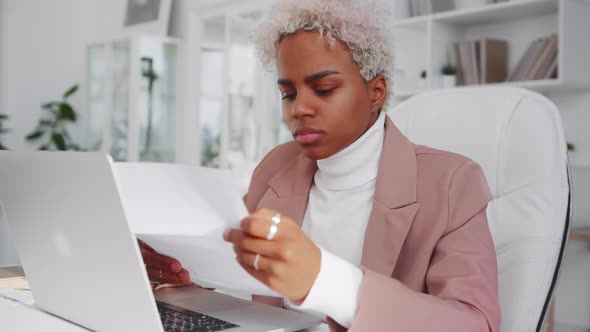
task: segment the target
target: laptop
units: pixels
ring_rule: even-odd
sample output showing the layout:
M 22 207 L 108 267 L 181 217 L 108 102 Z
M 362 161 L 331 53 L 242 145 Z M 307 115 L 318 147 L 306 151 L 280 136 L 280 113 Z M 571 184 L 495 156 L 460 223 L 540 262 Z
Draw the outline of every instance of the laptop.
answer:
M 0 202 L 37 306 L 43 310 L 91 330 L 100 331 L 225 331 L 232 332 L 295 331 L 316 326 L 322 321 L 316 316 L 255 303 L 195 286 L 170 288 L 152 292 L 135 236 L 131 233 L 121 202 L 112 170 L 110 157 L 102 153 L 86 152 L 12 152 L 0 151 Z

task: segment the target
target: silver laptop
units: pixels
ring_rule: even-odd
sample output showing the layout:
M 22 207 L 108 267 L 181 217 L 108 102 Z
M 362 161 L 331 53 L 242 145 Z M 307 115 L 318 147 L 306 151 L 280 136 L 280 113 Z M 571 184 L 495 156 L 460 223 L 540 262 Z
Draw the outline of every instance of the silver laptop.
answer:
M 0 201 L 37 306 L 41 309 L 92 330 L 99 331 L 236 331 L 293 331 L 314 327 L 320 323 L 320 319 L 311 315 L 255 303 L 193 286 L 166 289 L 152 293 L 136 240 L 129 228 L 118 192 L 109 159 L 105 154 L 78 152 L 0 152 Z

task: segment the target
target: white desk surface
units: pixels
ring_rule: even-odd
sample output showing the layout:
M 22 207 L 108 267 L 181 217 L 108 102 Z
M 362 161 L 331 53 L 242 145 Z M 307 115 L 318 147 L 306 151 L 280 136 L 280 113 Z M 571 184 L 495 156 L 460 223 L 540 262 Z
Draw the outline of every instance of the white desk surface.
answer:
M 42 311 L 36 308 L 29 307 L 33 302 L 29 291 L 21 291 L 4 288 L 0 288 L 0 330 L 12 332 L 28 332 L 33 331 L 56 332 L 89 332 L 84 328 Z M 324 332 L 329 330 L 326 324 L 304 331 L 311 332 Z M 24 303 L 11 300 L 8 298 L 16 298 Z
M 18 303 L 6 303 L 0 298 L 0 321 L 2 331 L 19 332 L 37 331 L 56 332 L 88 332 L 88 330 L 46 313 L 34 310 Z
M 88 330 L 46 313 L 32 310 L 17 303 L 12 304 L 6 303 L 0 299 L 0 321 L 2 331 L 19 332 L 41 331 L 48 332 L 88 332 Z M 315 328 L 304 330 L 310 332 L 320 332 L 329 331 L 327 325 L 323 324 Z
M 89 330 L 40 310 L 34 306 L 34 300 L 30 292 L 31 291 L 14 289 L 11 287 L 20 287 L 27 288 L 27 284 L 22 285 L 22 281 L 18 282 L 18 286 L 12 286 L 11 282 L 16 282 L 24 274 L 20 267 L 0 267 L 0 331 L 19 332 L 41 331 L 48 332 L 86 332 Z M 307 332 L 324 332 L 330 330 L 326 324 L 321 325 L 311 329 L 303 330 Z

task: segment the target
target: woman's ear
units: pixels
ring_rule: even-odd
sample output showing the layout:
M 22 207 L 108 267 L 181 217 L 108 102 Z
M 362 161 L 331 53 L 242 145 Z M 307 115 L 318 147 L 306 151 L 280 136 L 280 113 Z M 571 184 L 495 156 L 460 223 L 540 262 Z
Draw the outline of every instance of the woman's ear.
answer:
M 379 110 L 383 107 L 387 96 L 387 83 L 383 74 L 379 74 L 369 82 L 369 89 L 371 101 L 372 105 L 376 105 Z

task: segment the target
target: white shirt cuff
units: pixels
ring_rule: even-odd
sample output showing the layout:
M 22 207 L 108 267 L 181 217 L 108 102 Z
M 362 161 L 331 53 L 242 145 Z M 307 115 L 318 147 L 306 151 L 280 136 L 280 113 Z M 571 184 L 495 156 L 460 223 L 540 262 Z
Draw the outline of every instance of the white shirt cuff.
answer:
M 358 295 L 363 276 L 362 270 L 358 267 L 320 247 L 321 251 L 321 262 L 320 271 L 309 293 L 304 301 L 301 305 L 296 305 L 292 303 L 287 299 L 285 301 L 286 306 L 293 309 L 305 311 L 311 310 L 330 317 L 341 325 L 347 328 L 351 326 L 353 320 L 356 314 L 358 299 Z

